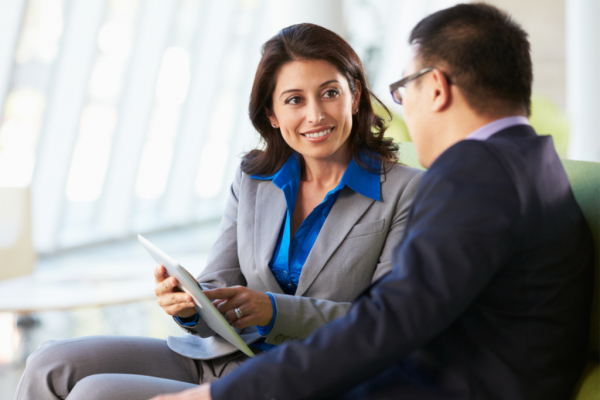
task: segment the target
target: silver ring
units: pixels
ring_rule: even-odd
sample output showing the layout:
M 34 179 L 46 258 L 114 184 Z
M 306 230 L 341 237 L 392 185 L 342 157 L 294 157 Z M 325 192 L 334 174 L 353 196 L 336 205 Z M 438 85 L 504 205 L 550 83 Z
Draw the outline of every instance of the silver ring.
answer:
M 240 309 L 239 308 L 235 308 L 234 310 L 235 314 L 239 320 L 240 319 L 244 316 L 243 315 Z

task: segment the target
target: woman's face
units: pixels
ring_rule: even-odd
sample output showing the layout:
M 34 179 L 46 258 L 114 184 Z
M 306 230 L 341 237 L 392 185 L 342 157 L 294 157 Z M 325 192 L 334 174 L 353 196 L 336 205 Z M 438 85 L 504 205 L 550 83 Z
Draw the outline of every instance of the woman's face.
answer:
M 273 95 L 273 114 L 267 112 L 272 125 L 279 129 L 283 138 L 289 146 L 305 158 L 326 161 L 347 160 L 349 154 L 348 140 L 352 127 L 352 115 L 358 107 L 361 87 L 358 81 L 356 94 L 352 94 L 347 79 L 329 62 L 318 60 L 294 61 L 286 64 L 280 69 Z

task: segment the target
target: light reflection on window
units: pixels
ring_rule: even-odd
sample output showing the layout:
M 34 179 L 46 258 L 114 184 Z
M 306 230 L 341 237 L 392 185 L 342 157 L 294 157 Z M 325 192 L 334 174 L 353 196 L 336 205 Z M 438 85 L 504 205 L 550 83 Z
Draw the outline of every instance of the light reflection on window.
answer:
M 151 199 L 160 197 L 164 192 L 169 174 L 169 169 L 172 160 L 173 146 L 173 139 L 177 129 L 180 111 L 177 107 L 162 107 L 156 109 L 152 119 L 151 128 L 149 132 L 149 137 L 144 146 L 140 163 L 140 168 L 136 182 L 136 193 L 139 198 L 146 199 Z
M 186 97 L 189 86 L 190 78 L 190 56 L 186 49 L 176 47 L 172 47 L 165 50 L 157 83 L 156 95 L 158 104 L 163 107 L 172 107 L 182 105 Z
M 46 107 L 46 92 L 49 74 L 57 54 L 63 27 L 64 0 L 30 0 L 27 5 L 22 28 L 15 53 L 15 63 L 12 87 L 6 98 L 0 126 L 0 186 L 26 186 L 30 184 L 34 168 L 36 149 Z
M 24 19 L 24 26 L 15 56 L 15 59 L 18 64 L 25 64 L 35 62 L 46 64 L 52 63 L 55 59 L 58 52 L 60 38 L 62 34 L 64 21 L 64 0 L 29 0 Z
M 91 97 L 100 102 L 112 103 L 117 99 L 121 89 L 124 69 L 125 65 L 114 58 L 101 54 L 92 69 L 89 85 L 89 93 Z
M 252 25 L 253 12 L 258 3 L 254 1 L 242 1 L 234 22 L 232 25 L 234 33 L 223 63 L 223 69 L 219 77 L 221 88 L 217 96 L 215 105 L 208 128 L 207 137 L 200 156 L 198 172 L 195 184 L 195 189 L 197 196 L 203 199 L 212 198 L 221 194 L 223 187 L 229 184 L 226 180 L 225 173 L 229 164 L 232 144 L 230 139 L 234 134 L 233 130 L 236 122 L 240 115 L 240 110 L 247 107 L 247 100 L 241 102 L 239 96 L 240 87 L 244 83 L 242 79 L 246 60 L 243 45 L 245 36 L 249 35 Z
M 77 141 L 74 149 L 65 192 L 67 200 L 74 202 L 88 202 L 95 201 L 101 196 L 110 156 L 113 134 L 117 124 L 118 116 L 117 108 L 121 92 L 123 79 L 134 37 L 135 22 L 138 12 L 140 0 L 111 1 L 106 20 L 98 35 L 98 52 L 92 69 L 88 86 L 88 100 L 81 114 Z
M 32 175 L 35 162 L 35 151 L 38 135 L 41 128 L 42 119 L 46 104 L 44 94 L 39 90 L 28 88 L 21 88 L 12 91 L 7 98 L 5 106 L 4 120 L 0 128 L 0 185 L 23 187 L 29 185 Z
M 181 108 L 186 98 L 190 81 L 190 55 L 186 49 L 178 47 L 170 47 L 164 53 L 157 81 L 156 92 L 156 102 L 148 133 L 148 137 L 143 150 L 136 185 L 136 195 L 142 199 L 151 199 L 160 197 L 166 189 L 173 152 L 173 142 L 177 132 Z
M 110 156 L 111 145 L 110 137 L 107 133 L 113 132 L 117 123 L 117 110 L 113 107 L 108 105 L 90 104 L 83 110 L 80 122 L 79 136 L 74 151 L 66 188 L 66 195 L 69 200 L 77 202 L 92 201 L 98 198 L 102 192 L 104 178 Z
M 196 192 L 200 198 L 209 198 L 218 195 L 223 185 L 224 173 L 227 166 L 230 149 L 229 139 L 231 136 L 235 120 L 232 114 L 237 103 L 234 89 L 221 92 L 218 96 L 214 111 L 211 118 L 208 129 L 208 138 L 203 147 L 200 159 L 199 169 L 195 185 Z
M 191 65 L 190 49 L 193 43 L 201 7 L 201 2 L 194 0 L 182 0 L 177 14 L 175 26 L 170 42 L 170 46 L 164 51 L 156 85 L 154 108 L 150 122 L 147 138 L 143 148 L 135 188 L 136 197 L 140 200 L 150 200 L 159 198 L 163 196 L 167 187 L 174 149 L 174 144 L 178 131 L 182 107 L 187 97 L 190 83 Z

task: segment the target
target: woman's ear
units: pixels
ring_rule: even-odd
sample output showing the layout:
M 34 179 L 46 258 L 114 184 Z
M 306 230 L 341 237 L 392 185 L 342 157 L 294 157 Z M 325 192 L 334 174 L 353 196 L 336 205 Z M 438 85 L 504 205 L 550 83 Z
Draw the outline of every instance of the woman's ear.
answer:
M 265 108 L 265 112 L 270 121 L 272 127 L 275 128 L 279 128 L 279 125 L 277 119 L 271 111 L 266 107 Z
M 356 90 L 353 97 L 352 110 L 352 114 L 354 114 L 358 113 L 359 108 L 362 89 L 362 87 L 361 82 L 357 79 L 355 79 L 355 82 Z

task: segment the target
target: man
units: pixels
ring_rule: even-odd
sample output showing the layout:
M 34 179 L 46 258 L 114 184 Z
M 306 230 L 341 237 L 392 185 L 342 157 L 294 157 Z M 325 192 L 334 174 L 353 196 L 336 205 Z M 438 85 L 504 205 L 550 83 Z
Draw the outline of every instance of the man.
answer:
M 530 110 L 532 70 L 526 33 L 504 13 L 486 4 L 458 5 L 426 17 L 412 30 L 413 57 L 405 71 L 405 79 L 391 86 L 395 100 L 404 105 L 405 118 L 421 164 L 428 169 L 415 196 L 402 241 L 395 253 L 393 270 L 358 298 L 347 316 L 326 324 L 306 340 L 288 343 L 249 362 L 217 382 L 162 399 L 277 399 L 348 398 L 549 400 L 568 399 L 584 364 L 591 297 L 592 241 L 550 137 L 538 137 L 527 121 Z

